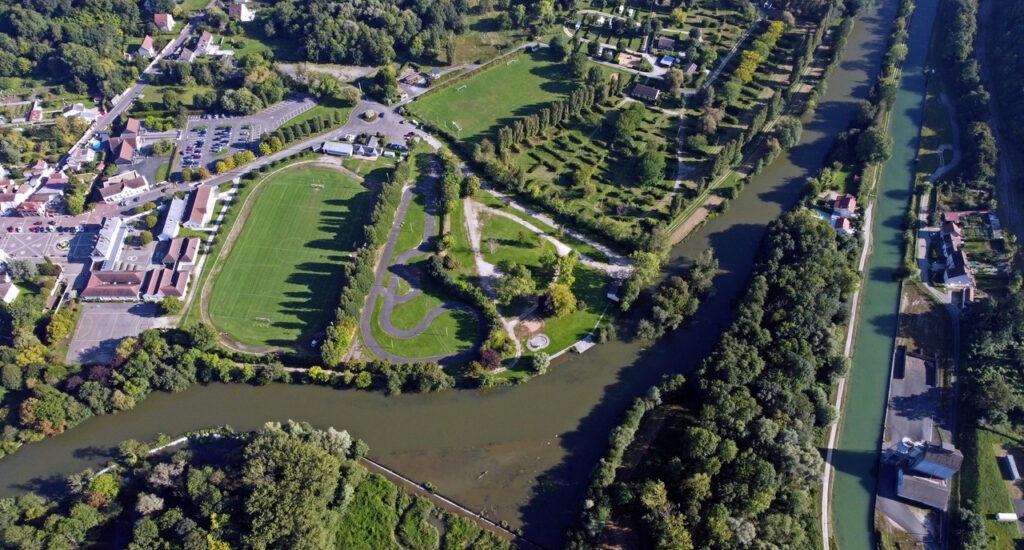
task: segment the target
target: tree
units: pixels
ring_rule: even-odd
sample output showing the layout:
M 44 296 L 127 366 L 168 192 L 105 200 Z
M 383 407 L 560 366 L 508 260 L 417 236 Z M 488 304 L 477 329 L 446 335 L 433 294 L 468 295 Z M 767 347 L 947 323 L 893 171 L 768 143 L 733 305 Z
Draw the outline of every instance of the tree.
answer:
M 517 298 L 525 295 L 532 294 L 535 290 L 535 283 L 528 268 L 520 264 L 512 263 L 508 268 L 505 274 L 502 275 L 495 289 L 496 296 L 499 304 L 503 305 L 507 305 Z
M 670 16 L 672 23 L 681 28 L 685 24 L 687 15 L 685 11 L 682 7 L 676 7 L 671 11 Z
M 146 230 L 139 233 L 139 240 L 142 246 L 146 246 L 153 242 L 154 238 L 151 231 Z
M 686 75 L 680 69 L 672 68 L 668 70 L 664 76 L 665 87 L 667 92 L 672 93 L 676 93 L 682 86 Z
M 549 291 L 553 304 L 553 317 L 557 319 L 573 313 L 578 309 L 577 299 L 568 285 L 561 283 L 555 283 L 550 286 Z
M 780 145 L 784 149 L 789 149 L 799 143 L 802 131 L 802 124 L 798 118 L 786 116 L 779 119 L 775 126 L 775 135 Z
M 30 280 L 35 278 L 38 274 L 38 266 L 33 262 L 26 259 L 11 259 L 7 264 L 8 273 L 12 279 L 19 280 Z
M 196 321 L 189 326 L 186 330 L 189 336 L 190 343 L 192 347 L 205 351 L 212 349 L 216 344 L 218 339 L 218 335 L 215 329 L 209 325 L 200 321 Z
M 569 48 L 565 37 L 560 33 L 551 40 L 549 44 L 549 50 L 554 58 L 558 62 L 563 62 L 566 58 L 569 52 Z
M 576 51 L 569 56 L 568 65 L 569 70 L 574 79 L 581 80 L 586 76 L 588 68 L 586 54 L 580 51 Z
M 697 125 L 697 131 L 703 134 L 709 138 L 717 132 L 719 122 L 723 115 L 720 109 L 713 108 L 709 108 L 699 117 Z
M 646 189 L 653 186 L 665 178 L 665 174 L 666 164 L 664 155 L 659 151 L 649 149 L 642 154 L 638 160 L 637 182 L 640 187 Z
M 550 364 L 550 357 L 547 353 L 541 352 L 536 352 L 531 361 L 531 369 L 535 374 L 540 375 L 545 374 Z
M 182 310 L 184 303 L 176 297 L 172 296 L 166 296 L 161 302 L 161 310 L 164 315 L 174 315 L 178 313 Z
M 876 127 L 871 127 L 861 132 L 857 140 L 856 147 L 857 155 L 861 162 L 871 164 L 883 162 L 891 156 L 893 141 L 892 137 L 888 135 L 880 129 Z

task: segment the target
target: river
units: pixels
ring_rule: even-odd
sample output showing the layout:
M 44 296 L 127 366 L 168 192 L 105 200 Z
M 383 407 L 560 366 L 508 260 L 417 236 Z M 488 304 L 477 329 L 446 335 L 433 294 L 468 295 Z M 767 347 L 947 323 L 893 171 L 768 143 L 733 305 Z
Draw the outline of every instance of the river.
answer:
M 413 479 L 433 482 L 442 494 L 490 517 L 522 528 L 528 538 L 556 547 L 565 526 L 577 515 L 585 486 L 599 457 L 607 448 L 608 435 L 631 400 L 667 374 L 689 371 L 706 355 L 731 317 L 731 303 L 745 287 L 759 242 L 767 224 L 794 205 L 806 177 L 816 174 L 835 135 L 845 130 L 859 100 L 865 98 L 878 69 L 896 4 L 893 0 L 861 17 L 816 112 L 805 121 L 801 143 L 751 182 L 727 210 L 672 252 L 668 270 L 680 270 L 709 246 L 715 248 L 722 270 L 714 279 L 715 294 L 702 302 L 695 322 L 651 348 L 616 341 L 556 362 L 545 376 L 521 386 L 487 392 L 453 391 L 440 394 L 387 397 L 375 393 L 286 385 L 260 387 L 216 384 L 195 387 L 178 394 L 154 394 L 130 411 L 90 419 L 67 433 L 28 446 L 0 461 L 0 497 L 59 486 L 61 476 L 105 463 L 116 443 L 129 438 L 149 440 L 159 433 L 174 435 L 197 428 L 227 425 L 240 430 L 258 428 L 264 421 L 295 419 L 347 429 L 370 444 L 372 458 Z
M 938 0 L 917 0 L 917 6 L 911 20 L 907 44 L 909 48 L 892 114 L 890 133 L 894 140 L 892 157 L 886 162 L 878 186 L 873 226 L 873 249 L 867 265 L 850 377 L 848 383 L 838 449 L 834 455 L 835 477 L 833 492 L 833 532 L 841 550 L 870 550 L 874 548 L 874 502 L 878 457 L 897 322 L 900 285 L 893 275 L 903 262 L 903 222 L 911 198 L 927 83 L 924 71 Z

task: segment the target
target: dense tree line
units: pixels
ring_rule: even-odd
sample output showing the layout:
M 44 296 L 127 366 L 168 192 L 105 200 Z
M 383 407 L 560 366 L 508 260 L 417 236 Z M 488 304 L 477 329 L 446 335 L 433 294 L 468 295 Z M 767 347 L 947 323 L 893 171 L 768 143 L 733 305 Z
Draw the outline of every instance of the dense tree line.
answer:
M 315 429 L 306 423 L 268 423 L 259 431 L 237 435 L 225 430 L 193 434 L 183 448 L 171 453 L 149 454 L 149 445 L 132 440 L 121 443 L 117 462 L 111 471 L 95 476 L 88 472 L 67 479 L 68 494 L 57 501 L 31 494 L 0 500 L 0 537 L 7 548 L 62 548 L 93 547 L 141 549 L 178 548 L 189 550 L 257 549 L 276 548 L 313 549 L 361 547 L 439 549 L 442 533 L 427 520 L 432 511 L 444 522 L 446 548 L 505 549 L 508 543 L 479 528 L 473 521 L 436 509 L 429 499 L 408 493 L 378 474 L 371 474 L 360 462 L 369 447 L 344 431 Z
M 719 265 L 713 254 L 713 250 L 707 249 L 687 272 L 685 277 L 671 276 L 661 284 L 652 297 L 652 305 L 646 316 L 638 323 L 637 336 L 642 340 L 651 341 L 661 338 L 690 320 L 697 310 L 701 299 L 711 290 L 711 281 Z
M 90 92 L 112 97 L 122 91 L 135 79 L 148 60 L 138 55 L 133 63 L 123 59 L 128 39 L 156 33 L 156 28 L 136 0 L 98 0 L 82 1 L 60 0 L 30 0 L 23 2 L 7 2 L 0 6 L 0 77 L 26 77 L 51 78 L 62 83 L 68 90 L 79 93 Z
M 1019 149 L 1024 141 L 1024 102 L 1020 102 L 1020 91 L 1024 84 L 1024 54 L 1018 46 L 1024 34 L 1024 6 L 1019 2 L 994 2 L 991 7 L 990 27 L 988 36 L 989 54 L 988 62 L 991 74 L 991 81 L 1000 110 L 1001 130 L 1007 134 Z M 958 11 L 975 11 L 972 1 L 970 5 Z
M 950 184 L 952 191 L 962 195 L 979 191 L 988 195 L 990 200 L 985 206 L 994 207 L 995 199 L 992 195 L 998 160 L 996 143 L 989 124 L 989 95 L 981 82 L 979 62 L 974 55 L 974 44 L 977 32 L 977 2 L 973 0 L 944 0 L 940 5 L 940 14 L 937 21 L 943 58 L 945 62 L 944 74 L 956 106 L 957 123 L 967 131 L 961 131 L 964 169 L 958 179 Z M 1002 113 L 1006 119 L 1005 126 L 1012 136 L 1020 132 L 1014 125 L 1014 112 L 1019 102 L 1016 97 L 1008 106 L 1000 102 Z M 1005 85 L 1001 64 L 998 60 L 994 68 L 999 75 L 995 81 Z M 1024 36 L 1024 25 L 1018 29 L 1019 35 Z M 1001 48 L 996 44 L 995 51 Z
M 691 381 L 684 382 L 678 377 L 651 391 L 630 409 L 623 424 L 612 433 L 610 452 L 601 462 L 585 503 L 581 524 L 570 532 L 569 543 L 574 549 L 594 546 L 608 520 L 634 516 L 642 527 L 642 535 L 652 547 L 685 549 L 742 547 L 779 548 L 813 547 L 816 528 L 814 497 L 822 463 L 815 443 L 819 431 L 837 417 L 828 399 L 828 389 L 848 367 L 848 361 L 839 354 L 838 327 L 849 319 L 849 298 L 859 281 L 851 267 L 856 253 L 856 241 L 838 236 L 826 223 L 808 212 L 791 213 L 772 223 L 763 239 L 748 290 L 736 308 L 736 317 Z M 677 409 L 678 426 L 655 441 L 628 481 L 616 481 L 616 470 L 646 411 L 664 403 Z

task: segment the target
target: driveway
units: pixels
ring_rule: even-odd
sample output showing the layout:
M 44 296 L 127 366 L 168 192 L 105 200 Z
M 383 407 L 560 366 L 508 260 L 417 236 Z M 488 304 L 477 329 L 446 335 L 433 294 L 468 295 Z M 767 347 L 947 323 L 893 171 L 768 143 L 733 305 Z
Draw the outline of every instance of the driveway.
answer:
M 159 316 L 159 306 L 155 303 L 85 303 L 80 321 L 72 338 L 68 352 L 67 361 L 73 363 L 106 363 L 112 359 L 117 346 L 121 339 L 130 336 L 136 336 L 143 331 L 152 328 L 168 327 L 168 318 Z

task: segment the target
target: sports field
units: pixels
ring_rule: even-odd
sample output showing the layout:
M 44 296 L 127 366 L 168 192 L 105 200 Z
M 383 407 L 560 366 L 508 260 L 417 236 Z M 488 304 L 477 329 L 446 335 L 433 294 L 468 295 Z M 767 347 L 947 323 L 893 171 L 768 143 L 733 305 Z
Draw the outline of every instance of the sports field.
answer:
M 435 92 L 428 93 L 407 106 L 415 116 L 445 128 L 461 139 L 476 141 L 487 137 L 494 141 L 499 127 L 538 111 L 546 105 L 570 92 L 571 84 L 565 79 L 567 72 L 564 65 L 554 62 L 545 49 L 534 53 L 524 53 L 494 67 Z
M 209 304 L 209 313 L 215 326 L 238 342 L 250 345 L 295 348 L 307 347 L 311 338 L 325 327 L 340 294 L 342 268 L 361 236 L 367 213 L 371 208 L 371 193 L 351 177 L 329 168 L 301 166 L 288 169 L 263 182 L 242 231 L 215 277 Z

